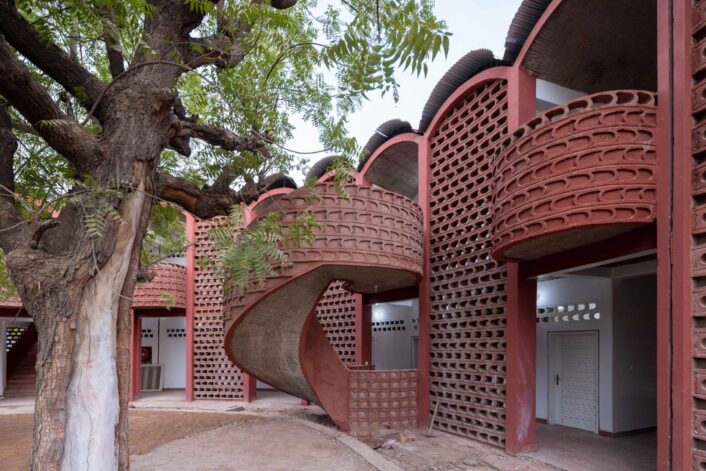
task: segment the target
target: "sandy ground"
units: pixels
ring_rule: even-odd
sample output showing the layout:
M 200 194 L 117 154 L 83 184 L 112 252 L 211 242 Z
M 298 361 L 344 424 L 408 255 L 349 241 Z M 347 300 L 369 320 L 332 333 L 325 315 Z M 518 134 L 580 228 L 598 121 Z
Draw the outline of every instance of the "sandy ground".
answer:
M 515 457 L 505 454 L 503 450 L 434 430 L 432 437 L 427 437 L 422 431 L 405 431 L 405 438 L 412 440 L 404 442 L 399 433 L 394 433 L 365 441 L 372 447 L 385 456 L 395 462 L 406 471 L 544 471 L 565 471 L 558 468 L 545 464 L 524 456 Z M 398 444 L 393 449 L 384 449 L 379 447 L 387 438 L 397 440 Z
M 172 471 L 203 470 L 207 471 L 257 471 L 261 470 L 284 471 L 306 470 L 371 471 L 375 470 L 356 454 L 329 436 L 291 421 L 283 420 L 260 419 L 256 421 L 232 423 L 223 427 L 172 442 L 144 455 L 133 457 L 131 470 L 136 471 L 161 471 L 165 469 Z
M 225 414 L 130 410 L 130 442 L 133 471 L 164 470 L 192 470 L 196 471 L 217 470 L 320 470 L 334 469 L 346 471 L 369 471 L 374 469 L 346 447 L 325 435 L 289 421 L 266 419 L 240 414 Z M 27 469 L 31 450 L 32 414 L 0 415 L 0 468 L 4 471 L 18 471 Z

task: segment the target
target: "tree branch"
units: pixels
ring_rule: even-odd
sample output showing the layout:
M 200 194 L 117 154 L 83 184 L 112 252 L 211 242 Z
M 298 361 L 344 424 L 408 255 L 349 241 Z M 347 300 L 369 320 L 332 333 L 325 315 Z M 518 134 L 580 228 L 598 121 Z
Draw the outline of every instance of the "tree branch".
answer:
M 157 197 L 163 200 L 174 203 L 198 217 L 203 219 L 207 219 L 222 215 L 227 215 L 233 205 L 243 203 L 247 204 L 255 200 L 263 193 L 271 189 L 283 187 L 296 188 L 295 183 L 289 178 L 278 174 L 267 177 L 260 182 L 249 182 L 237 192 L 228 189 L 205 187 L 199 188 L 193 183 L 185 179 L 165 174 L 158 174 L 156 178 Z
M 109 68 L 112 78 L 114 79 L 125 71 L 124 58 L 122 53 L 116 48 L 119 44 L 115 37 L 111 33 L 110 29 L 114 27 L 114 17 L 112 12 L 107 6 L 100 6 L 99 10 L 104 19 L 103 24 L 103 39 L 109 64 Z
M 15 7 L 13 0 L 0 0 L 0 31 L 8 43 L 36 66 L 60 84 L 75 97 L 87 109 L 91 107 L 95 99 L 99 95 L 105 84 L 75 61 L 65 52 L 54 44 L 41 37 L 30 23 L 22 17 Z M 101 118 L 101 112 L 96 115 Z
M 0 246 L 6 253 L 15 248 L 23 240 L 20 235 L 27 227 L 16 206 L 16 196 L 14 192 L 14 171 L 13 167 L 14 157 L 17 147 L 17 140 L 12 130 L 11 118 L 5 102 L 0 99 Z
M 240 136 L 226 129 L 204 125 L 189 121 L 181 121 L 175 133 L 174 137 L 186 137 L 199 139 L 209 144 L 220 147 L 224 150 L 241 152 L 245 150 L 254 152 L 267 145 L 268 141 L 272 137 L 267 134 L 263 136 L 253 133 L 247 136 Z
M 14 155 L 18 146 L 17 140 L 12 130 L 12 121 L 6 103 L 0 98 L 0 184 L 10 192 L 15 192 L 14 163 Z M 0 197 L 6 199 L 14 204 L 14 196 L 2 193 Z
M 37 134 L 81 171 L 85 171 L 89 159 L 97 158 L 100 154 L 96 138 L 86 132 L 74 121 L 69 119 L 67 115 L 61 111 L 48 93 L 34 78 L 28 69 L 16 56 L 8 44 L 0 36 L 0 94 L 31 123 Z

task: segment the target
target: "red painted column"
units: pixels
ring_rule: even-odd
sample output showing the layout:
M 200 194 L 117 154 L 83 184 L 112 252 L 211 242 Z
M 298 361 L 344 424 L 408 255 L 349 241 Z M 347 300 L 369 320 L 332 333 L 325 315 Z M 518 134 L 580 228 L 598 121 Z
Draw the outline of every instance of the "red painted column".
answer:
M 131 318 L 130 319 L 131 328 L 130 335 L 130 376 L 129 401 L 139 399 L 141 390 L 141 320 L 138 314 L 131 308 L 130 314 Z
M 536 448 L 536 298 L 536 280 L 526 278 L 522 273 L 518 262 L 507 263 L 506 293 L 507 291 L 506 361 L 506 451 L 513 454 L 531 451 Z
M 511 133 L 535 116 L 536 110 L 536 79 L 518 66 L 511 68 L 511 73 L 508 79 L 508 132 Z
M 247 373 L 243 373 L 243 386 L 244 402 L 251 402 L 256 399 L 257 391 L 257 378 Z
M 195 292 L 195 258 L 196 226 L 195 219 L 191 214 L 185 213 L 186 219 L 186 233 L 187 239 L 186 262 L 186 290 L 185 294 L 186 300 L 186 307 L 185 311 L 186 321 L 186 386 L 185 397 L 186 401 L 193 401 L 194 397 L 193 391 L 194 379 L 193 371 L 194 359 L 194 314 Z
M 658 130 L 656 146 L 658 169 L 657 195 L 658 231 L 657 369 L 658 469 L 686 470 L 692 468 L 692 354 L 691 281 L 692 167 L 691 149 L 693 124 L 691 104 L 692 0 L 658 0 Z
M 419 285 L 419 292 L 418 357 L 417 415 L 418 426 L 428 426 L 430 421 L 430 399 L 429 394 L 431 381 L 430 376 L 431 363 L 430 358 L 431 345 L 430 332 L 430 294 L 431 290 L 430 283 L 431 271 L 430 259 L 431 255 L 430 240 L 431 232 L 430 217 L 430 176 L 431 150 L 428 135 L 425 135 L 418 144 L 418 203 L 423 212 L 424 262 L 423 277 Z
M 356 347 L 355 358 L 355 364 L 359 366 L 368 365 L 372 364 L 372 310 L 370 305 L 365 303 L 364 299 L 362 294 L 354 294 L 355 302 Z

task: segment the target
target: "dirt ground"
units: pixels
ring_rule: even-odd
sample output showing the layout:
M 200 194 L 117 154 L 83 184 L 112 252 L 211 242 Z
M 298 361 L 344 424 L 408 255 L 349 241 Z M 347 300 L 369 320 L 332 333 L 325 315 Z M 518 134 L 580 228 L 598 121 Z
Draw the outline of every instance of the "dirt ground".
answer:
M 222 470 L 314 470 L 369 471 L 373 469 L 357 455 L 328 436 L 290 421 L 265 419 L 241 414 L 225 414 L 130 410 L 130 440 L 132 471 L 165 470 L 175 471 L 184 470 L 195 471 Z M 0 464 L 3 471 L 19 471 L 27 469 L 31 449 L 32 427 L 32 414 L 0 415 Z
M 511 456 L 506 454 L 499 448 L 493 447 L 438 431 L 434 431 L 431 437 L 426 436 L 426 431 L 414 430 L 386 434 L 365 440 L 366 443 L 407 471 L 565 471 L 558 468 L 545 464 L 524 456 Z M 380 446 L 388 439 L 397 441 L 393 448 L 385 449 Z

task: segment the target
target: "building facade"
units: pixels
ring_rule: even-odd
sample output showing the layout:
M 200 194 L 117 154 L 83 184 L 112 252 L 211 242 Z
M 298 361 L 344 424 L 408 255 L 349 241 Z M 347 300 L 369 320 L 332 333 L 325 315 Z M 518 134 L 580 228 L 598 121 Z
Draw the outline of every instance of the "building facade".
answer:
M 434 416 L 434 427 L 518 453 L 536 448 L 537 423 L 557 424 L 611 436 L 646 430 L 656 431 L 657 469 L 704 469 L 706 460 L 706 162 L 706 0 L 525 0 L 511 23 L 503 59 L 486 50 L 471 51 L 446 73 L 429 97 L 417 128 L 397 119 L 381 125 L 365 147 L 368 154 L 347 185 L 351 199 L 335 198 L 325 160 L 312 168 L 320 198 L 304 205 L 306 189 L 273 189 L 248 208 L 249 222 L 272 210 L 281 211 L 286 222 L 309 206 L 323 223 L 313 246 L 289 249 L 290 263 L 260 286 L 224 295 L 208 266 L 198 261 L 210 255 L 208 230 L 215 222 L 187 219 L 191 247 L 185 262 L 183 304 L 175 307 L 184 318 L 185 392 L 187 399 L 254 399 L 259 380 L 323 406 L 341 428 L 364 436 L 380 427 L 427 426 Z M 156 305 L 135 306 L 135 332 L 142 333 L 140 325 Z M 133 337 L 136 366 L 141 338 Z M 141 393 L 135 367 L 133 395 Z

